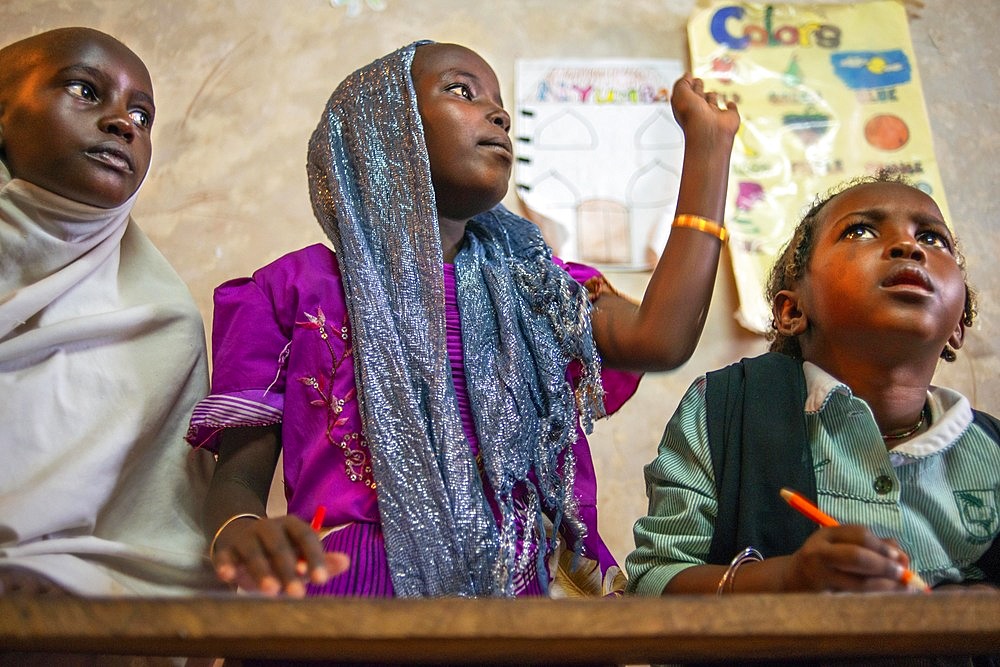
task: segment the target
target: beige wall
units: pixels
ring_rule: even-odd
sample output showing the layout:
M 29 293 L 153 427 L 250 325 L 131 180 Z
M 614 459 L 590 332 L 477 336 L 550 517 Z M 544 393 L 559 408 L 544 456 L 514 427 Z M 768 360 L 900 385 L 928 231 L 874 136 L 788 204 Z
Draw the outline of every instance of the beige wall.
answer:
M 286 252 L 323 239 L 310 211 L 304 169 L 306 142 L 332 89 L 348 72 L 401 45 L 420 38 L 463 43 L 480 52 L 496 69 L 508 103 L 511 99 L 515 57 L 574 56 L 662 57 L 686 60 L 685 24 L 694 0 L 490 0 L 382 0 L 385 11 L 374 11 L 362 0 L 356 18 L 327 0 L 233 0 L 136 3 L 130 0 L 3 0 L 0 4 L 0 45 L 55 26 L 88 25 L 118 36 L 145 60 L 153 77 L 157 106 L 153 165 L 136 210 L 136 218 L 187 281 L 209 323 L 212 288 L 221 281 L 247 273 Z M 1000 307 L 996 302 L 1000 240 L 995 230 L 994 187 L 1000 176 L 997 119 L 1000 115 L 1000 46 L 995 34 L 1000 5 L 996 0 L 927 0 L 910 23 L 950 209 L 965 246 L 973 282 L 981 291 L 980 318 L 957 362 L 941 370 L 937 382 L 959 388 L 979 407 L 1000 415 Z M 646 377 L 636 397 L 618 415 L 599 425 L 593 441 L 600 482 L 601 528 L 613 552 L 622 559 L 631 548 L 631 524 L 646 509 L 641 466 L 653 457 L 663 426 L 689 382 L 698 374 L 763 349 L 763 341 L 740 329 L 731 316 L 736 306 L 731 268 L 724 260 L 706 330 L 694 358 L 678 371 Z M 627 292 L 641 296 L 646 274 L 611 274 L 612 281 Z

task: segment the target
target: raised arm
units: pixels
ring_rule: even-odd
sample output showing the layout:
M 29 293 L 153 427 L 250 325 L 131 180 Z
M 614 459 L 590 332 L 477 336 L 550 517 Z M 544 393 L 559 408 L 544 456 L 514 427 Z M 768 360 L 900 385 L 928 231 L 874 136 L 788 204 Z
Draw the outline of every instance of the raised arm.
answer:
M 713 290 L 722 243 L 717 236 L 688 227 L 674 227 L 649 282 L 641 304 L 637 305 L 609 290 L 602 291 L 594 302 L 593 319 L 594 338 L 606 366 L 648 371 L 670 370 L 684 363 L 693 353 L 703 328 Z M 676 213 L 694 215 L 723 224 L 730 160 L 734 139 L 740 123 L 739 114 L 733 102 L 721 109 L 715 93 L 705 93 L 702 80 L 685 75 L 674 86 L 672 98 L 673 112 L 685 135 L 684 157 Z

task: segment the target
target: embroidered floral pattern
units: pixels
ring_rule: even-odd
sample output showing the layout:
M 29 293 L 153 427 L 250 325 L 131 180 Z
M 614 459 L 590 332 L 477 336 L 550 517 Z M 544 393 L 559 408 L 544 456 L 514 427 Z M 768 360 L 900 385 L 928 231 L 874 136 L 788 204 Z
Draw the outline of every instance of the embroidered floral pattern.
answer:
M 327 410 L 327 423 L 326 436 L 330 443 L 341 449 L 345 458 L 345 473 L 352 482 L 362 482 L 371 489 L 375 489 L 376 485 L 372 473 L 370 455 L 364 437 L 359 432 L 338 433 L 349 419 L 342 414 L 345 406 L 356 399 L 356 388 L 352 387 L 343 397 L 333 394 L 332 387 L 326 388 L 323 375 L 298 377 L 298 381 L 311 388 L 317 397 L 309 404 Z M 316 316 L 304 312 L 307 321 L 295 322 L 297 326 L 317 332 L 329 351 L 331 360 L 330 378 L 334 378 L 339 368 L 352 354 L 352 347 L 348 344 L 349 334 L 348 318 L 346 313 L 339 329 L 333 333 L 344 342 L 344 350 L 338 353 L 334 347 L 323 310 L 317 306 Z

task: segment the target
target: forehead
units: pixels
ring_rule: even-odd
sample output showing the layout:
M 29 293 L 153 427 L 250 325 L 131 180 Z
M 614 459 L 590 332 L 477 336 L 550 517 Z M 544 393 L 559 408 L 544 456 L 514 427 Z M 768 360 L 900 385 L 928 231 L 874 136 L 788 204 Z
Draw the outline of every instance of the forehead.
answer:
M 419 46 L 415 52 L 412 67 L 412 75 L 415 80 L 427 77 L 439 78 L 450 73 L 464 73 L 494 84 L 498 86 L 496 75 L 483 58 L 473 51 L 465 47 L 454 44 L 440 44 L 436 43 Z
M 120 42 L 100 32 L 82 29 L 76 30 L 68 29 L 44 34 L 11 46 L 10 61 L 17 74 L 14 78 L 14 84 L 21 84 L 36 77 L 50 76 L 69 68 L 80 67 L 116 80 L 127 81 L 129 86 L 138 89 L 152 97 L 152 84 L 147 68 L 138 56 Z
M 903 183 L 891 182 L 875 182 L 856 185 L 832 197 L 823 208 L 819 216 L 821 224 L 833 222 L 851 214 L 866 211 L 892 211 L 904 214 L 908 217 L 916 217 L 933 219 L 943 223 L 943 216 L 936 202 L 923 191 Z

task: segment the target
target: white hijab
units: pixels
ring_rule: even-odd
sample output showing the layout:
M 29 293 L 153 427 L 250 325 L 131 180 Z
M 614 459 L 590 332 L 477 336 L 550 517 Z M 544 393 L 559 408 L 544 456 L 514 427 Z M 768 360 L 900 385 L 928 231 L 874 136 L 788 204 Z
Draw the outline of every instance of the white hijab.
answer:
M 207 390 L 207 367 L 202 319 L 185 284 L 129 217 L 136 195 L 115 209 L 101 209 L 75 202 L 11 176 L 0 160 L 0 566 L 32 569 L 73 592 L 86 595 L 173 595 L 214 585 L 198 520 L 207 483 L 210 462 L 182 441 L 191 409 Z

